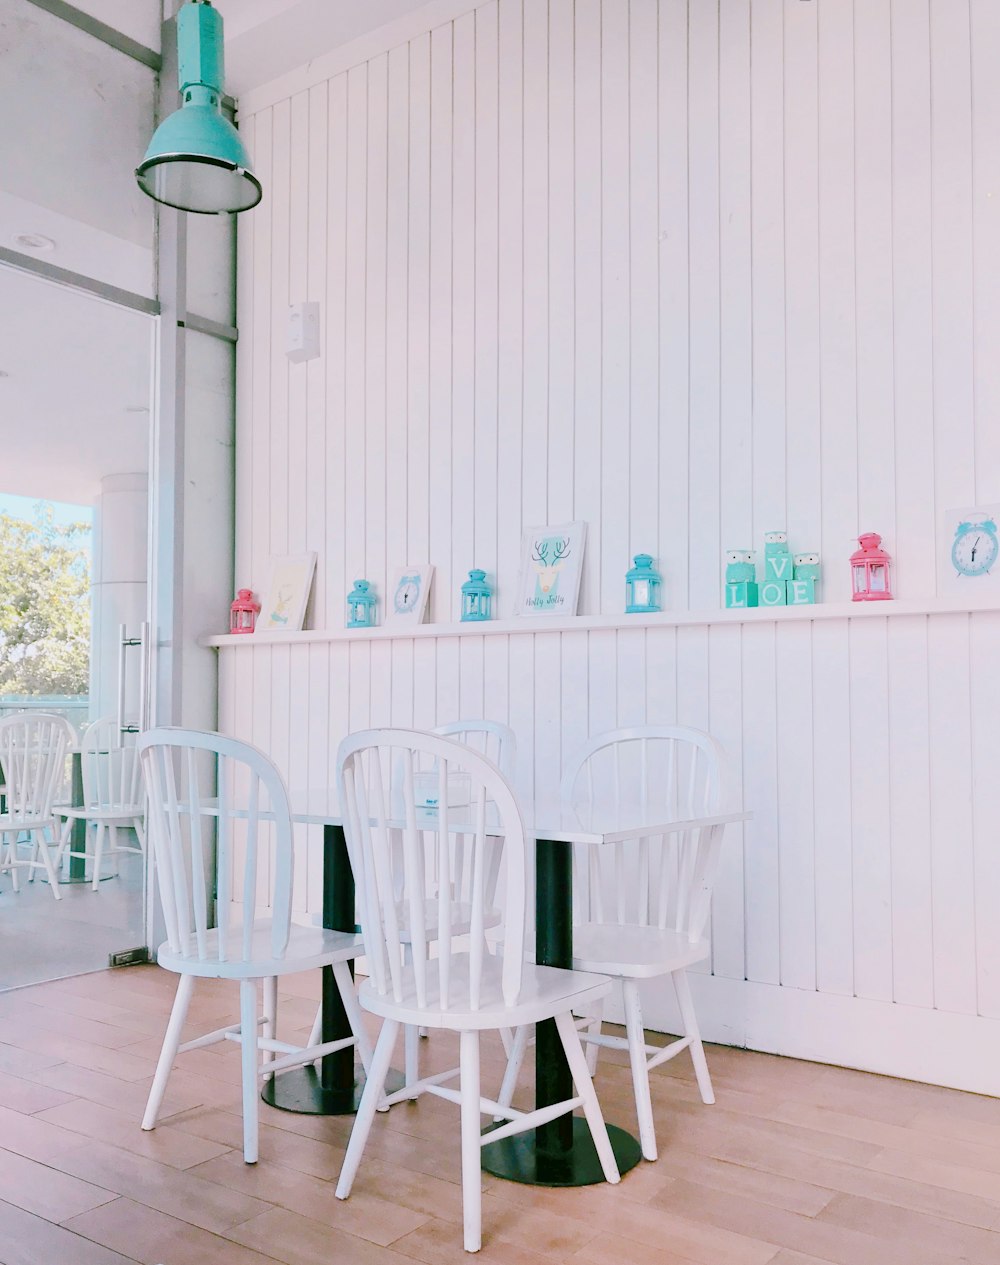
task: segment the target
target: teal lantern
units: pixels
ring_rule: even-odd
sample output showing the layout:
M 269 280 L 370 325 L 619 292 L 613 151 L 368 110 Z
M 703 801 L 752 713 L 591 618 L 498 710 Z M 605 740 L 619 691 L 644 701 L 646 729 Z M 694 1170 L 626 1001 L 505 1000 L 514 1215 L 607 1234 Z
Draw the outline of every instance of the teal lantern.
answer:
M 355 580 L 353 589 L 347 598 L 347 620 L 346 627 L 351 628 L 363 628 L 374 627 L 376 623 L 376 612 L 377 598 L 370 590 L 370 584 L 366 579 Z
M 221 101 L 224 90 L 223 19 L 207 0 L 187 0 L 177 15 L 178 76 L 182 105 L 158 126 L 135 176 L 144 192 L 158 202 L 186 211 L 207 214 L 238 212 L 254 207 L 262 199 L 262 186 L 250 168 L 250 158 L 234 125 L 222 114 Z
M 634 567 L 626 574 L 626 590 L 627 596 L 626 613 L 648 613 L 661 611 L 661 607 L 659 594 L 662 581 L 660 574 L 654 569 L 652 555 L 640 554 L 634 557 Z
M 486 580 L 486 573 L 479 569 L 474 569 L 469 572 L 469 579 L 461 586 L 462 598 L 462 607 L 461 620 L 465 622 L 490 620 L 491 616 L 492 590 Z

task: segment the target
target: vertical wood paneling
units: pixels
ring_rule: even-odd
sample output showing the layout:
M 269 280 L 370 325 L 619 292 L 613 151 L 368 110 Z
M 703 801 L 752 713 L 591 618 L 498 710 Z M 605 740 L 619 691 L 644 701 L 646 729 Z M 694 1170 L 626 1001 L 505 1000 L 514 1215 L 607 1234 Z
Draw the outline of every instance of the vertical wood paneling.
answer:
M 315 551 L 323 561 L 317 566 L 311 601 L 315 621 L 330 621 L 333 616 L 328 607 L 328 576 L 326 552 L 327 491 L 325 482 L 327 457 L 327 355 L 308 362 L 306 368 L 305 535 L 303 547 Z M 321 303 L 321 339 L 330 314 L 325 300 L 328 270 L 328 244 L 330 225 L 327 212 L 329 133 L 328 85 L 324 83 L 313 87 L 308 94 L 308 134 L 306 145 L 308 160 L 308 200 L 306 233 L 307 261 L 306 299 Z
M 720 532 L 720 358 L 719 354 L 720 286 L 719 70 L 718 65 L 719 23 L 718 6 L 694 4 L 689 8 L 689 62 L 693 70 L 689 83 L 689 138 L 690 218 L 689 239 L 691 272 L 698 280 L 689 295 L 690 349 L 690 406 L 689 493 L 696 530 L 688 530 L 691 567 L 688 597 L 693 608 L 709 608 L 716 602 L 719 589 L 716 568 L 722 547 Z
M 548 210 L 549 175 L 548 170 L 548 0 L 539 0 L 523 7 L 523 43 L 522 50 L 523 102 L 522 214 L 523 252 L 522 400 L 523 404 L 521 496 L 524 525 L 535 526 L 548 521 L 548 275 L 549 271 Z
M 453 35 L 451 28 L 445 25 L 431 33 L 430 172 L 430 244 L 429 451 L 430 455 L 429 546 L 437 573 L 432 591 L 430 618 L 441 621 L 450 616 L 452 529 L 451 492 L 452 452 L 452 156 L 453 98 L 452 93 Z
M 459 603 L 458 587 L 473 565 L 495 575 L 497 563 L 498 360 L 498 288 L 499 284 L 498 125 L 498 6 L 493 0 L 475 12 L 475 386 L 474 527 L 471 550 L 454 580 L 453 610 Z
M 474 563 L 492 572 L 501 616 L 512 611 L 523 525 L 583 518 L 588 526 L 581 610 L 618 612 L 631 552 L 657 553 L 670 608 L 718 606 L 721 549 L 760 546 L 763 531 L 787 526 L 793 550 L 822 549 L 825 600 L 849 596 L 846 556 L 859 529 L 879 529 L 896 557 L 900 596 L 933 595 L 943 508 L 1000 500 L 998 308 L 1000 17 L 988 0 L 767 0 L 602 0 L 485 0 L 462 15 L 243 121 L 269 196 L 240 226 L 236 561 L 240 582 L 264 588 L 272 554 L 312 547 L 321 551 L 312 623 L 339 627 L 350 581 L 367 574 L 384 602 L 391 568 L 426 559 L 437 567 L 430 618 L 456 618 L 459 586 Z M 269 750 L 296 783 L 323 781 L 344 733 L 376 723 L 431 725 L 465 714 L 507 719 L 518 735 L 520 791 L 551 803 L 564 762 L 586 734 L 647 719 L 707 726 L 726 746 L 753 823 L 727 840 L 712 912 L 713 971 L 730 981 L 866 999 L 903 1008 L 1000 1016 L 1000 865 L 995 861 L 998 623 L 991 614 L 547 633 L 249 649 L 225 657 L 220 722 Z M 289 366 L 283 346 L 289 301 L 320 298 L 323 357 Z M 298 878 L 296 905 L 318 907 L 317 849 L 309 847 Z M 728 1015 L 721 1032 L 754 1031 L 754 1017 Z
M 408 536 L 409 444 L 410 440 L 408 350 L 409 324 L 409 248 L 410 228 L 408 211 L 410 154 L 409 119 L 409 50 L 404 44 L 388 54 L 387 131 L 385 359 L 385 537 L 387 576 L 397 568 L 421 559 L 410 555 Z
M 892 885 L 893 999 L 906 1004 L 929 1006 L 934 1004 L 931 827 L 929 774 L 930 762 L 927 620 L 921 616 L 891 622 L 888 627 L 890 756 L 889 789 L 892 820 Z
M 851 736 L 850 715 L 851 681 L 847 620 L 818 623 L 813 627 L 813 769 L 816 947 L 816 988 L 822 992 L 854 995 L 852 816 L 851 811 Z
M 819 358 L 819 253 L 818 88 L 816 71 L 818 56 L 818 5 L 784 0 L 784 195 L 786 356 L 786 513 L 785 520 L 793 550 L 819 548 L 821 517 Z
M 775 631 L 778 780 L 778 893 L 781 983 L 795 988 L 814 989 L 816 985 L 815 901 L 807 896 L 815 891 L 813 750 L 812 746 L 813 721 L 811 681 L 813 677 L 811 629 L 808 624 L 779 625 Z
M 930 815 L 935 1005 L 939 1008 L 967 1013 L 976 1012 L 976 905 L 972 798 L 973 786 L 972 747 L 970 722 L 971 692 L 969 616 L 959 614 L 941 616 L 930 622 L 928 637 L 929 654 L 933 667 L 929 675 L 929 710 L 934 756 L 930 766 Z
M 751 207 L 752 190 L 750 97 L 751 91 L 750 7 L 740 3 L 724 3 L 720 8 L 719 130 L 720 134 L 720 453 L 720 549 L 750 549 L 753 542 L 753 423 L 752 414 L 753 342 Z M 709 600 L 718 601 L 721 558 L 705 559 L 705 566 L 716 583 Z
M 859 621 L 849 627 L 851 686 L 851 731 L 850 736 L 853 854 L 853 930 L 855 995 L 874 1000 L 891 1000 L 893 987 L 892 934 L 892 887 L 891 864 L 893 834 L 886 780 L 889 758 L 887 629 L 883 622 Z
M 521 0 L 500 0 L 498 18 L 498 354 L 497 571 L 490 579 L 495 585 L 496 611 L 505 616 L 512 611 L 520 557 L 522 485 L 523 280 L 523 37 Z
M 476 13 L 470 13 L 454 23 L 452 192 L 453 208 L 452 235 L 452 346 L 451 513 L 451 573 L 444 593 L 438 594 L 443 618 L 456 618 L 458 613 L 454 590 L 474 564 L 476 508 L 475 499 L 476 378 L 475 371 L 476 342 Z
M 600 546 L 601 610 L 619 609 L 616 599 L 628 564 L 630 493 L 627 464 L 614 455 L 629 451 L 630 436 L 629 159 L 629 38 L 627 5 L 602 5 L 601 103 L 602 187 L 602 440 L 601 463 L 602 489 L 602 526 Z
M 574 6 L 574 154 L 575 200 L 573 210 L 574 238 L 575 335 L 574 466 L 573 514 L 589 523 L 579 608 L 584 611 L 599 610 L 602 503 L 601 420 L 602 376 L 601 336 L 602 326 L 602 278 L 598 262 L 601 250 L 601 40 L 601 0 L 577 0 Z
M 932 337 L 933 308 L 931 190 L 931 97 L 928 5 L 896 4 L 892 14 L 893 278 L 896 301 L 893 324 L 895 363 L 897 529 L 900 538 L 912 543 L 897 561 L 896 576 L 900 591 L 932 592 L 935 582 L 934 419 Z
M 819 86 L 819 274 L 822 544 L 825 564 L 820 594 L 827 601 L 847 600 L 851 591 L 848 567 L 837 565 L 847 542 L 858 525 L 857 345 L 855 191 L 854 0 L 826 0 L 819 10 L 818 82 Z
M 328 240 L 327 284 L 321 328 L 325 327 L 326 398 L 326 462 L 325 466 L 326 524 L 325 552 L 318 561 L 318 569 L 323 568 L 328 583 L 326 613 L 327 627 L 339 626 L 345 619 L 345 598 L 352 585 L 348 581 L 346 554 L 346 477 L 348 377 L 347 367 L 348 333 L 347 307 L 348 211 L 348 77 L 345 73 L 330 81 L 328 122 L 329 162 L 327 194 Z
M 892 104 L 890 0 L 868 0 L 864 5 L 855 5 L 854 23 L 855 89 L 855 186 L 856 296 L 859 319 L 857 329 L 858 458 L 857 472 L 859 529 L 880 531 L 893 551 L 895 531 L 895 482 L 885 477 L 894 460 L 893 285 L 892 252 Z
M 548 411 L 547 512 L 552 522 L 570 521 L 574 513 L 575 419 L 575 354 L 574 123 L 575 93 L 574 36 L 574 0 L 549 0 L 548 49 L 548 237 L 549 249 L 548 338 L 549 360 Z

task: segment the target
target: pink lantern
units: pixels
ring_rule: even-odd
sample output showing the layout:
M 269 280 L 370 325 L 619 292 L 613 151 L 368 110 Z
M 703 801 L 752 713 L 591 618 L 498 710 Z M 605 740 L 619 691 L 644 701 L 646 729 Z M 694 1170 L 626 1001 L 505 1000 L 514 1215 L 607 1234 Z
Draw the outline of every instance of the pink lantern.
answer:
M 860 549 L 851 555 L 853 601 L 889 600 L 894 598 L 890 586 L 889 565 L 892 557 L 881 547 L 881 536 L 876 533 L 864 533 L 859 536 Z
M 255 601 L 251 590 L 243 588 L 239 590 L 236 598 L 231 605 L 230 632 L 234 634 L 253 633 L 257 616 L 261 608 L 259 603 Z

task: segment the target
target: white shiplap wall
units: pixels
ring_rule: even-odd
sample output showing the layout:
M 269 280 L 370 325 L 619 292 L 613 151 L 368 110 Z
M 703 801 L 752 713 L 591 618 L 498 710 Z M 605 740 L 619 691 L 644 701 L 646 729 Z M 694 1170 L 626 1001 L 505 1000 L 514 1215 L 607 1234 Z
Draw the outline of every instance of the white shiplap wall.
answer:
M 787 526 L 793 547 L 823 550 L 827 601 L 848 596 L 846 556 L 859 529 L 879 529 L 896 557 L 897 592 L 911 598 L 935 595 L 940 512 L 955 505 L 1000 501 L 1000 224 L 1000 11 L 993 0 L 491 0 L 474 8 L 435 0 L 436 25 L 331 71 L 321 58 L 277 91 L 256 93 L 241 121 L 268 195 L 241 223 L 237 578 L 262 588 L 270 555 L 315 548 L 320 556 L 310 627 L 340 627 L 349 583 L 363 573 L 381 590 L 393 566 L 430 560 L 437 567 L 431 619 L 457 618 L 459 584 L 473 564 L 496 576 L 502 614 L 512 605 L 522 524 L 585 518 L 589 532 L 581 611 L 620 611 L 629 553 L 645 549 L 659 557 L 672 609 L 718 607 L 721 550 L 760 544 L 763 531 Z M 1000 778 L 1000 614 L 935 613 L 858 621 L 768 622 L 249 648 L 221 652 L 223 725 L 269 749 L 294 782 L 324 780 L 340 736 L 368 723 L 430 724 L 463 715 L 499 716 L 518 730 L 524 792 L 550 795 L 564 755 L 587 734 L 620 723 L 675 719 L 711 729 L 732 752 L 754 823 L 731 841 L 715 905 L 713 975 L 698 980 L 709 1032 L 718 1038 L 1000 1093 Z M 292 366 L 283 355 L 287 305 L 308 298 L 322 303 L 323 356 Z M 300 868 L 300 901 L 317 903 L 317 854 Z M 649 1020 L 670 1024 L 670 1011 L 650 998 Z

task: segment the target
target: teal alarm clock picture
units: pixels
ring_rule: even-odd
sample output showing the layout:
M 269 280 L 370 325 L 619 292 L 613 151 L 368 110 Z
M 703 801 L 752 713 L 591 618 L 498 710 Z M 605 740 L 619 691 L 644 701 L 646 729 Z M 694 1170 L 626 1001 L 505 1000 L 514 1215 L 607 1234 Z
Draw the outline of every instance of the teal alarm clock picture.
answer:
M 429 565 L 412 565 L 397 570 L 390 578 L 386 600 L 385 615 L 386 623 L 423 623 L 427 607 L 434 567 Z
M 1000 548 L 995 519 L 986 518 L 979 521 L 961 521 L 957 524 L 951 550 L 951 561 L 958 576 L 977 577 L 988 575 L 996 562 Z

